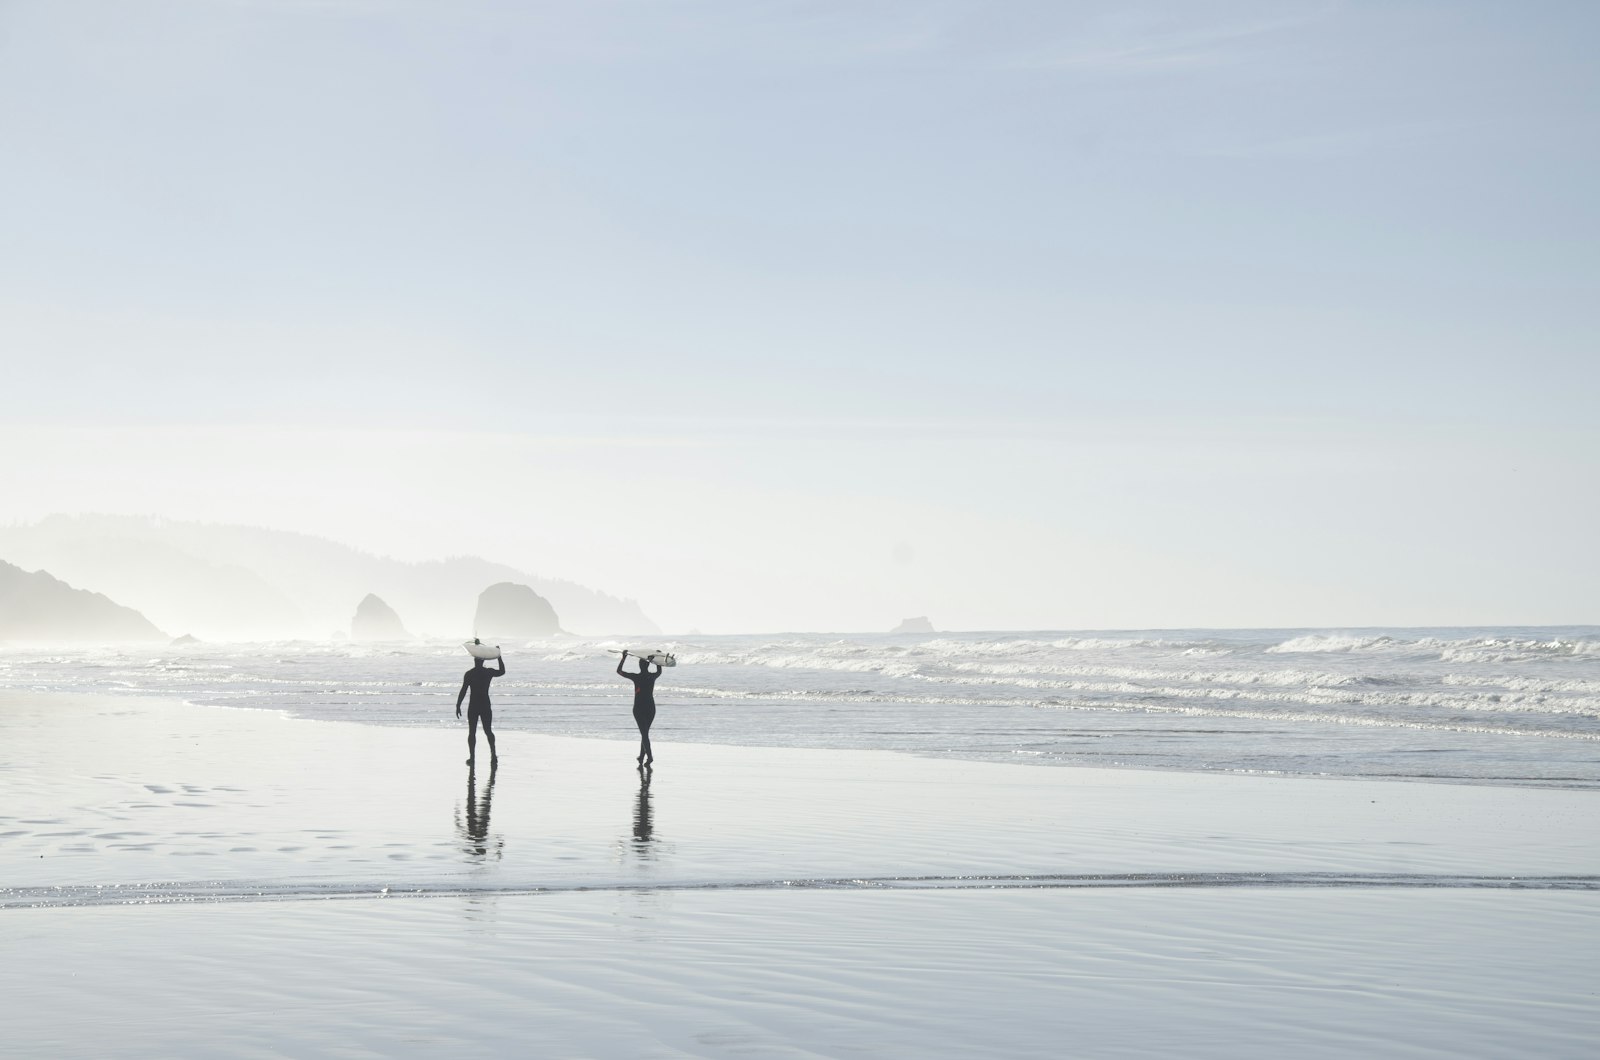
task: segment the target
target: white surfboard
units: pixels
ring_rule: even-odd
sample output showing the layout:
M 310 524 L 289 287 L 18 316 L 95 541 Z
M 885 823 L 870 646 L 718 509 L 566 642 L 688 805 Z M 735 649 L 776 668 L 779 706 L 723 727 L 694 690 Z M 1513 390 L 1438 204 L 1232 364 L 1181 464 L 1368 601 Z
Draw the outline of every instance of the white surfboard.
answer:
M 490 660 L 501 658 L 501 651 L 499 647 L 482 644 L 479 640 L 475 639 L 463 644 L 467 652 L 475 658 Z
M 676 666 L 676 660 L 674 654 L 660 651 L 649 651 L 629 649 L 628 655 L 654 664 L 663 668 Z M 616 649 L 608 649 L 612 654 L 620 654 L 622 650 Z

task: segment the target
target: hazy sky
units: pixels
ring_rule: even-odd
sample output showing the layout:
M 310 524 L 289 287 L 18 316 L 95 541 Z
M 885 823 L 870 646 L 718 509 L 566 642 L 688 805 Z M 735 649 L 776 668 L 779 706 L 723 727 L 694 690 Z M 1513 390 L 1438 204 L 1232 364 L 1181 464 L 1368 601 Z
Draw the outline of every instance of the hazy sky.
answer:
M 1589 3 L 1088 2 L 493 2 L 489 0 L 0 0 L 0 521 L 82 510 L 145 513 L 305 530 L 408 559 L 471 552 L 630 596 L 669 629 L 878 629 L 918 613 L 950 628 L 1600 622 L 1600 196 L 1600 6 Z

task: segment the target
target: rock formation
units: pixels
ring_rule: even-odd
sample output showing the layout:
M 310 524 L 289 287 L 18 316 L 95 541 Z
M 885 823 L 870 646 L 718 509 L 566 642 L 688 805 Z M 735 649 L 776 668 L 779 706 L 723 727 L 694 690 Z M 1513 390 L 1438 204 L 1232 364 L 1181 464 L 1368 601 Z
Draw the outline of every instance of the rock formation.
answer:
M 920 633 L 932 633 L 937 632 L 927 617 L 922 616 L 903 619 L 900 624 L 889 632 L 893 634 Z
M 490 586 L 480 594 L 474 622 L 475 635 L 491 643 L 504 639 L 530 638 L 554 635 L 561 632 L 557 616 L 551 604 L 527 585 L 510 582 L 501 582 Z
M 137 611 L 117 604 L 101 594 L 75 588 L 43 571 L 28 572 L 19 567 L 0 561 L 0 639 L 45 641 L 111 642 L 168 640 L 167 636 Z
M 380 641 L 409 640 L 411 636 L 402 623 L 398 615 L 392 608 L 376 595 L 369 593 L 359 604 L 352 620 L 350 636 L 352 640 Z

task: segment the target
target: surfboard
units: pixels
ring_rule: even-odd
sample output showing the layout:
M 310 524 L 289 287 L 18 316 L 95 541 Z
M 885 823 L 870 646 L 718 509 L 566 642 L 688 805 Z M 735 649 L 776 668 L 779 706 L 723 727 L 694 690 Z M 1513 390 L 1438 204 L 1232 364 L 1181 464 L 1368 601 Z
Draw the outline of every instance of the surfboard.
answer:
M 629 656 L 641 659 L 662 667 L 672 667 L 676 665 L 674 653 L 628 649 Z M 614 654 L 622 654 L 620 649 L 607 649 Z
M 463 644 L 467 652 L 475 658 L 489 660 L 498 659 L 501 654 L 499 646 L 493 646 L 482 644 L 479 640 L 475 639 Z

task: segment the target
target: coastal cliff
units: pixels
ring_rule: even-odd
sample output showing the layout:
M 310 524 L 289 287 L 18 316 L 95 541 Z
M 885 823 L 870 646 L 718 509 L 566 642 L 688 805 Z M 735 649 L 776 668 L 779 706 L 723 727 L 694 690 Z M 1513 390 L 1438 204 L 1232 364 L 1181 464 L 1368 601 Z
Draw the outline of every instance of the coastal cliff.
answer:
M 119 605 L 102 594 L 75 588 L 42 570 L 30 572 L 0 560 L 0 639 L 10 640 L 101 642 L 164 641 L 169 638 L 136 610 Z

